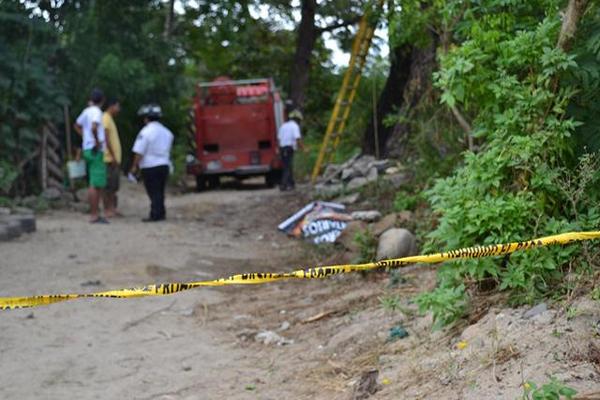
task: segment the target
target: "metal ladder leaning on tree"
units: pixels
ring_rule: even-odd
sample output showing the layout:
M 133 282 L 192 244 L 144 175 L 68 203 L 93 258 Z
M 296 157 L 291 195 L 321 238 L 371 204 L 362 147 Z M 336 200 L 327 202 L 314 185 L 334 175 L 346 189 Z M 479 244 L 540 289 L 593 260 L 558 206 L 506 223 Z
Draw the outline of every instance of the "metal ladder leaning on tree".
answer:
M 311 175 L 311 182 L 315 183 L 325 163 L 331 163 L 335 150 L 338 146 L 345 128 L 360 81 L 368 53 L 374 34 L 376 24 L 372 23 L 375 18 L 372 12 L 367 11 L 361 18 L 358 31 L 353 42 L 351 55 L 348 68 L 345 73 L 340 89 L 337 95 L 332 114 L 328 123 L 325 135 L 322 142 L 318 156 Z M 374 8 L 374 13 L 378 13 L 385 1 L 380 0 L 375 3 Z

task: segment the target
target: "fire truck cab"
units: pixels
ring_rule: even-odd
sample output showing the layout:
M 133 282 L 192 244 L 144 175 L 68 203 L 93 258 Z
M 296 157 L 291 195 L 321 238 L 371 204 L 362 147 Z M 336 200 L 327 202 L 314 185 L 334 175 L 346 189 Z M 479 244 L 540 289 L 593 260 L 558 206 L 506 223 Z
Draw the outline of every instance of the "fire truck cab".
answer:
M 226 77 L 219 77 L 212 82 L 198 83 L 193 110 L 193 153 L 187 156 L 187 172 L 196 176 L 197 188 L 201 190 L 218 185 L 221 176 L 232 176 L 240 180 L 251 176 L 264 176 L 266 184 L 270 187 L 278 183 L 281 173 L 281 162 L 278 156 L 277 132 L 284 119 L 284 105 L 272 79 L 232 80 Z

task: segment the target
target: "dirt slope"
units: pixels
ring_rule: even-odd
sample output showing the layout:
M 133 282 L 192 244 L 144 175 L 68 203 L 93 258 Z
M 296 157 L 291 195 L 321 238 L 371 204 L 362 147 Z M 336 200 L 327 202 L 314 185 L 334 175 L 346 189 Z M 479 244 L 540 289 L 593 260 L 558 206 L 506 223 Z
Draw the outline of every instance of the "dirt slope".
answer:
M 30 399 L 101 398 L 166 399 L 343 399 L 360 398 L 371 389 L 374 399 L 446 398 L 450 399 L 515 398 L 521 394 L 524 379 L 544 384 L 552 374 L 594 399 L 600 388 L 600 311 L 597 302 L 582 298 L 568 314 L 549 310 L 531 319 L 523 318 L 524 309 L 489 309 L 470 327 L 467 321 L 452 330 L 431 332 L 431 318 L 419 316 L 409 298 L 435 284 L 435 270 L 429 267 L 409 269 L 398 284 L 392 287 L 387 274 L 337 277 L 326 281 L 288 282 L 261 286 L 198 290 L 177 295 L 151 299 L 74 301 L 37 309 L 5 312 L 0 315 L 3 331 L 0 347 L 0 398 Z M 206 279 L 243 271 L 287 270 L 316 263 L 339 261 L 337 256 L 289 239 L 275 231 L 277 223 L 303 203 L 303 199 L 256 187 L 168 197 L 169 222 L 149 226 L 138 221 L 148 207 L 140 187 L 127 185 L 121 200 L 126 217 L 106 226 L 89 225 L 81 214 L 57 211 L 39 219 L 37 233 L 0 245 L 0 296 L 71 291 L 90 291 L 156 282 Z M 256 342 L 254 337 L 267 329 L 294 343 L 281 346 Z M 388 341 L 390 327 L 401 325 L 409 332 L 408 338 Z M 382 308 L 379 298 L 399 298 L 399 308 L 394 311 Z M 361 381 L 362 374 L 377 370 L 377 378 Z M 455 346 L 461 340 L 467 344 L 463 350 Z

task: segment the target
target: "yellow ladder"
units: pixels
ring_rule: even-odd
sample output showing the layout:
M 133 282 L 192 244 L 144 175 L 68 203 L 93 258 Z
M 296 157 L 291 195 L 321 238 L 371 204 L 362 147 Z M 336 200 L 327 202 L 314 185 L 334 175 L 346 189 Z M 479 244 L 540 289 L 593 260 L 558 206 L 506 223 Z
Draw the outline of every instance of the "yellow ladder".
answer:
M 369 20 L 371 16 L 367 11 L 361 18 L 358 31 L 353 43 L 351 55 L 348 68 L 344 75 L 343 81 L 337 96 L 332 114 L 328 123 L 327 129 L 315 164 L 312 172 L 311 181 L 315 183 L 325 162 L 332 163 L 334 152 L 338 145 L 345 128 L 351 109 L 352 104 L 358 88 L 362 73 L 374 33 L 375 27 L 370 24 Z M 383 0 L 378 2 L 380 8 L 383 2 Z

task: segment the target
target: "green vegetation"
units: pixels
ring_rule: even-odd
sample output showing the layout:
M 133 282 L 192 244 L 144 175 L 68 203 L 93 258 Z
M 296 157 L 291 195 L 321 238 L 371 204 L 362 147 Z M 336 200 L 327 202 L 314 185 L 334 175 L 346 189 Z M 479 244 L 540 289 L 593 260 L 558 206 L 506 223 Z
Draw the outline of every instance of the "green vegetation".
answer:
M 569 387 L 553 378 L 552 377 L 551 381 L 539 387 L 536 383 L 529 381 L 523 384 L 523 396 L 519 399 L 526 400 L 546 400 L 573 399 L 577 392 L 574 388 Z
M 358 245 L 359 252 L 358 259 L 355 261 L 358 263 L 366 263 L 374 261 L 376 256 L 377 243 L 377 239 L 368 228 L 364 230 L 357 232 L 353 238 L 354 242 Z

